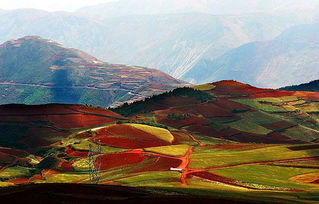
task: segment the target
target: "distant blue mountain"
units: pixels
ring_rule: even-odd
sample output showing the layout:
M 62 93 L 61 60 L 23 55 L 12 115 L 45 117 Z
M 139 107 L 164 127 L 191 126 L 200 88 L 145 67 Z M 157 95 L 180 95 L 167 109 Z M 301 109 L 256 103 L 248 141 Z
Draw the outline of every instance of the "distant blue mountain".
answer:
M 319 78 L 319 23 L 308 25 L 301 25 L 288 29 L 275 39 L 270 41 L 257 42 L 249 43 L 229 51 L 219 58 L 212 60 L 207 59 L 199 61 L 192 70 L 182 77 L 183 79 L 196 82 L 201 83 L 226 79 L 231 79 L 240 81 L 263 87 L 275 87 L 277 88 L 290 85 L 305 83 Z

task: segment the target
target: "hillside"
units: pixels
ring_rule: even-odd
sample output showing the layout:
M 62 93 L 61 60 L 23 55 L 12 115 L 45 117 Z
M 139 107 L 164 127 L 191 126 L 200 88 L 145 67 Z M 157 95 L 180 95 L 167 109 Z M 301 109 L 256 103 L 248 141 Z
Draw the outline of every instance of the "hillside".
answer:
M 314 142 L 319 139 L 318 106 L 318 93 L 312 92 L 292 92 L 269 89 L 262 89 L 233 81 L 223 81 L 214 83 L 197 86 L 194 90 L 191 88 L 183 88 L 177 89 L 168 94 L 164 94 L 131 104 L 125 104 L 122 106 L 111 110 L 134 119 L 148 119 L 152 122 L 156 122 L 167 126 L 185 130 L 197 135 L 202 135 L 242 142 L 270 143 L 291 143 Z
M 219 58 L 212 60 L 204 60 L 200 62 L 189 72 L 183 78 L 184 80 L 193 81 L 197 83 L 207 83 L 205 82 L 227 79 L 231 79 L 253 84 L 257 86 L 277 88 L 297 84 L 306 83 L 312 80 L 317 80 L 319 76 L 318 61 L 318 53 L 319 49 L 318 44 L 319 29 L 318 23 L 312 24 L 296 26 L 287 30 L 273 40 L 267 41 L 249 43 L 234 49 L 228 52 Z
M 157 70 L 143 68 L 139 67 L 105 63 L 79 50 L 64 47 L 57 43 L 37 37 L 32 36 L 10 41 L 0 45 L 0 104 L 16 103 L 33 104 L 58 103 L 78 103 L 103 106 L 105 107 L 116 102 L 120 103 L 125 101 L 136 100 L 166 91 L 185 84 Z
M 290 86 L 281 88 L 282 90 L 293 91 L 314 91 L 318 92 L 319 90 L 319 80 L 316 80 L 312 81 L 308 83 L 297 85 Z
M 155 199 L 159 202 L 165 200 L 176 202 L 199 200 L 204 203 L 214 202 L 221 203 L 241 202 L 246 203 L 290 203 L 294 202 L 303 203 L 316 202 L 318 193 L 318 165 L 319 151 L 318 110 L 319 96 L 317 92 L 293 92 L 259 88 L 233 81 L 222 81 L 189 88 L 180 88 L 168 93 L 118 108 L 112 110 L 126 115 L 126 117 L 106 109 L 91 106 L 54 104 L 37 106 L 9 105 L 0 106 L 0 186 L 5 188 L 0 190 L 0 199 L 5 200 L 17 200 L 22 197 L 31 202 L 51 198 L 50 202 L 61 200 L 72 202 L 82 201 L 109 202 L 115 199 L 122 203 L 133 203 L 140 200 L 147 201 Z M 36 196 L 29 197 L 29 191 L 37 192 Z

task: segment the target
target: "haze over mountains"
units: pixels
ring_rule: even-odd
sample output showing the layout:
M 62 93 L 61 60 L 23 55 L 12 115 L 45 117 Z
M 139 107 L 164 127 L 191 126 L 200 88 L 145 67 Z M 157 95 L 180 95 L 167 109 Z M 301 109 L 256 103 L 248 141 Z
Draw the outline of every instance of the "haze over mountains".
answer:
M 278 88 L 284 86 L 305 83 L 319 78 L 319 43 L 319 23 L 314 24 L 294 26 L 287 30 L 273 40 L 269 41 L 257 42 L 249 43 L 229 51 L 225 55 L 213 60 L 202 60 L 189 72 L 183 78 L 201 83 L 224 79 L 233 79 L 248 83 L 256 84 L 262 87 L 274 87 Z
M 90 6 L 77 10 L 80 13 L 101 18 L 106 18 L 133 15 L 151 15 L 158 14 L 181 13 L 188 13 L 193 12 L 208 13 L 216 15 L 240 15 L 250 13 L 260 13 L 279 12 L 303 9 L 315 9 L 319 4 L 318 0 L 308 0 L 305 2 L 298 0 L 238 0 L 235 1 L 231 0 L 155 0 L 119 0 L 117 1 L 101 4 L 94 6 Z
M 80 49 L 104 61 L 113 63 L 130 64 L 159 69 L 175 77 L 184 79 L 194 83 L 203 83 L 205 76 L 196 70 L 214 70 L 214 66 L 206 68 L 207 63 L 220 57 L 231 50 L 247 43 L 258 41 L 271 41 L 287 29 L 297 25 L 314 23 L 318 16 L 316 10 L 319 4 L 316 0 L 304 2 L 283 0 L 279 1 L 240 1 L 192 0 L 183 1 L 179 0 L 170 1 L 166 0 L 157 1 L 145 0 L 121 0 L 115 2 L 83 8 L 74 13 L 60 12 L 50 12 L 26 9 L 0 12 L 0 41 L 3 42 L 28 35 L 36 35 L 62 43 L 66 46 Z M 268 84 L 268 82 L 260 83 L 254 77 L 249 79 L 249 83 L 261 86 L 274 87 L 290 85 L 295 78 L 290 79 L 281 84 L 274 82 Z M 206 76 L 210 79 L 222 80 L 217 76 Z M 287 65 L 278 63 L 276 69 Z M 298 79 L 294 84 L 305 81 Z M 276 70 L 285 74 L 286 70 Z
M 104 106 L 114 105 L 126 101 L 142 99 L 186 84 L 157 70 L 116 64 L 107 64 L 81 51 L 75 49 L 67 48 L 50 40 L 46 40 L 35 36 L 28 36 L 17 40 L 6 42 L 0 46 L 0 104 L 14 103 L 33 104 L 60 103 L 77 103 Z

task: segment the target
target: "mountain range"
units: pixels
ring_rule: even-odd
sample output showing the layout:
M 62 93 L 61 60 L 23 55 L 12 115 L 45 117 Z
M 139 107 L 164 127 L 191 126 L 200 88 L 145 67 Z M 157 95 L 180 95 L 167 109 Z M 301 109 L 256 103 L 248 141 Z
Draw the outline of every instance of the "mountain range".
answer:
M 178 0 L 170 1 L 149 1 L 120 0 L 119 1 L 81 9 L 73 13 L 63 12 L 52 12 L 24 9 L 0 12 L 0 20 L 1 26 L 0 38 L 1 42 L 22 37 L 28 35 L 36 35 L 59 42 L 68 47 L 73 47 L 84 51 L 106 62 L 135 65 L 158 69 L 178 78 L 194 83 L 201 83 L 206 76 L 197 71 L 202 66 L 204 71 L 209 61 L 217 60 L 225 54 L 240 46 L 257 41 L 271 41 L 286 30 L 297 25 L 313 23 L 317 18 L 317 1 L 309 1 L 301 7 L 297 0 L 291 3 L 285 0 L 279 1 L 253 1 L 247 4 L 236 0 L 237 10 L 233 10 L 233 1 L 213 1 L 209 0 L 197 1 L 192 0 L 182 1 Z M 250 84 L 266 86 L 255 82 L 256 78 L 252 78 Z M 266 85 L 277 88 L 277 83 Z M 281 86 L 292 85 L 288 83 Z M 224 79 L 220 77 L 216 80 Z
M 202 60 L 189 72 L 183 78 L 186 80 L 196 81 L 197 83 L 201 83 L 225 79 L 231 79 L 266 87 L 274 87 L 279 88 L 284 86 L 305 83 L 319 78 L 318 59 L 319 46 L 318 42 L 319 30 L 319 23 L 303 25 L 293 27 L 287 30 L 273 40 L 267 41 L 249 43 L 229 51 L 219 58 L 212 60 Z
M 157 70 L 139 67 L 105 63 L 79 50 L 64 47 L 60 44 L 35 36 L 29 36 L 19 39 L 6 42 L 0 46 L 0 104 L 14 103 L 33 104 L 60 103 L 77 103 L 104 106 L 115 105 L 125 101 L 133 101 L 161 93 L 187 84 Z

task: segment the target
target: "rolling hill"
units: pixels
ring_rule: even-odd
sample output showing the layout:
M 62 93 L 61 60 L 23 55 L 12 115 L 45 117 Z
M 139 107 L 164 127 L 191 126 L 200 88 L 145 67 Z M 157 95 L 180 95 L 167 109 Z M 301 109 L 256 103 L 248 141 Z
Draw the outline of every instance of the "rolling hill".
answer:
M 219 58 L 212 60 L 205 60 L 201 61 L 190 71 L 182 78 L 189 81 L 195 81 L 198 83 L 227 79 L 231 79 L 240 81 L 263 87 L 272 87 L 279 88 L 284 86 L 288 86 L 296 84 L 306 83 L 312 80 L 317 80 L 319 76 L 318 61 L 318 38 L 319 34 L 318 23 L 296 26 L 287 30 L 273 40 L 267 41 L 249 43 L 234 49 L 228 52 Z
M 135 100 L 154 95 L 186 84 L 169 76 L 157 70 L 139 67 L 105 63 L 79 50 L 64 47 L 61 45 L 52 41 L 33 36 L 29 36 L 16 40 L 8 41 L 0 46 L 0 84 L 1 88 L 0 99 L 1 104 L 15 103 L 34 104 L 57 103 L 78 103 L 94 105 L 106 106 L 126 101 Z
M 156 122 L 171 127 L 188 130 L 194 134 L 221 138 L 241 142 L 272 143 L 291 143 L 314 142 L 319 139 L 318 112 L 318 93 L 314 92 L 293 92 L 269 89 L 261 89 L 234 81 L 222 81 L 214 83 L 195 86 L 195 91 L 191 88 L 183 88 L 177 89 L 170 93 L 161 95 L 131 104 L 125 104 L 121 107 L 116 108 L 111 110 L 125 116 L 132 117 L 138 120 L 141 116 L 142 120 L 150 117 L 152 122 Z
M 315 203 L 318 198 L 319 132 L 318 128 L 319 98 L 318 92 L 297 92 L 259 88 L 233 81 L 222 81 L 214 83 L 205 84 L 191 88 L 182 88 L 114 109 L 105 109 L 91 106 L 54 104 L 34 106 L 18 105 L 0 105 L 0 186 L 6 188 L 0 190 L 0 198 L 6 200 L 15 200 L 23 194 L 28 201 L 44 200 L 48 198 L 56 200 L 110 202 L 115 199 L 122 203 L 134 203 L 134 201 L 156 199 L 157 201 L 170 200 L 177 202 L 199 200 L 204 203 L 213 202 L 227 203 L 235 201 L 253 203 Z M 28 196 L 29 191 L 37 191 L 37 195 L 33 197 Z

